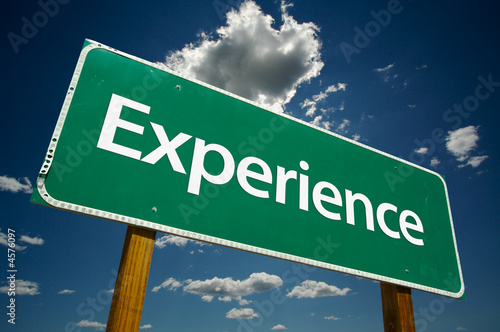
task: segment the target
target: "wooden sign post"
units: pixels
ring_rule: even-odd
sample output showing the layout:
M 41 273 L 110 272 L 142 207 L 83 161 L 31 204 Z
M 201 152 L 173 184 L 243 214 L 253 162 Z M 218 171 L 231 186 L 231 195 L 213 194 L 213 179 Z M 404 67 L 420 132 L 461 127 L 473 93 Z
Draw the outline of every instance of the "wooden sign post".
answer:
M 384 327 L 384 332 L 415 332 L 415 326 L 412 300 L 411 289 L 406 287 L 380 282 L 381 288 L 382 303 Z
M 146 290 L 156 233 L 155 231 L 145 229 L 134 226 L 128 226 L 121 258 L 119 270 L 113 296 L 107 324 L 107 332 L 139 331 L 142 311 Z

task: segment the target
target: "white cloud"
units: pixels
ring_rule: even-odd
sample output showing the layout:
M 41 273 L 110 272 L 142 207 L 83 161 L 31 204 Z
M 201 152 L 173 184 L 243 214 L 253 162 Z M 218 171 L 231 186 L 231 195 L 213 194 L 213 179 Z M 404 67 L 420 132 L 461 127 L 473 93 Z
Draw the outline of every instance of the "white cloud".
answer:
M 27 243 L 33 245 L 43 245 L 45 241 L 41 238 L 39 237 L 35 237 L 33 238 L 25 235 L 21 235 L 19 239 L 19 241 Z
M 483 156 L 476 156 L 472 157 L 468 160 L 466 164 L 458 166 L 460 167 L 464 167 L 469 165 L 473 167 L 474 168 L 478 167 L 481 163 L 489 157 L 490 156 L 485 155 Z
M 409 104 L 408 107 L 414 109 L 412 108 L 416 108 L 416 104 Z
M 328 98 L 329 94 L 333 92 L 341 91 L 345 91 L 347 84 L 338 82 L 337 85 L 332 85 L 328 87 L 323 91 L 318 94 L 312 96 L 312 100 L 306 98 L 300 105 L 302 109 L 307 109 L 306 116 L 314 116 L 315 112 L 317 109 L 317 103 Z M 331 110 L 344 110 L 344 105 L 343 101 L 338 108 L 331 108 Z M 322 108 L 322 112 L 324 113 L 328 112 Z
M 209 303 L 213 300 L 214 296 L 209 295 L 205 295 L 201 297 L 202 301 L 206 302 L 210 302 Z
M 358 134 L 354 134 L 353 136 L 352 134 L 352 139 L 355 141 L 359 141 L 361 138 L 362 137 Z
M 477 149 L 477 143 L 479 140 L 478 130 L 479 126 L 469 126 L 467 127 L 460 128 L 454 131 L 448 131 L 448 135 L 446 138 L 446 145 L 448 152 L 454 155 L 457 161 L 466 164 L 459 165 L 459 169 L 469 165 L 474 168 L 478 167 L 482 163 L 490 156 L 485 155 L 481 156 L 471 156 L 472 152 Z
M 463 327 L 460 326 L 456 328 L 458 329 L 456 330 L 461 331 L 466 331 L 467 329 Z
M 183 289 L 185 292 L 202 296 L 202 300 L 210 302 L 214 296 L 217 296 L 219 301 L 238 300 L 240 304 L 249 302 L 242 299 L 242 296 L 246 296 L 251 294 L 270 290 L 275 288 L 279 288 L 283 283 L 280 277 L 263 272 L 250 274 L 250 277 L 244 280 L 234 280 L 229 277 L 223 279 L 216 277 L 202 281 L 203 280 L 187 280 Z
M 448 135 L 446 138 L 446 146 L 449 152 L 455 156 L 458 161 L 462 162 L 468 159 L 470 154 L 473 150 L 477 148 L 477 141 L 480 139 L 477 133 L 478 127 L 472 126 L 465 127 L 461 128 L 454 131 L 448 131 Z
M 15 193 L 16 193 L 20 192 L 29 194 L 33 192 L 33 188 L 31 183 L 28 177 L 23 177 L 24 185 L 23 182 L 22 184 L 20 179 L 16 179 L 8 176 L 0 176 L 0 191 L 9 191 Z
M 428 148 L 426 147 L 422 147 L 418 149 L 413 150 L 417 153 L 420 154 L 427 154 L 428 150 Z
M 304 280 L 301 284 L 294 287 L 291 292 L 286 295 L 287 297 L 308 298 L 313 298 L 331 296 L 345 296 L 350 290 L 349 288 L 339 289 L 337 286 L 329 285 L 323 282 L 319 282 L 311 280 Z
M 161 289 L 164 288 L 168 290 L 175 290 L 183 285 L 182 284 L 182 283 L 178 281 L 173 278 L 167 278 L 163 283 L 158 286 L 155 286 L 152 290 L 152 292 L 157 292 Z
M 249 308 L 238 309 L 234 308 L 232 309 L 226 314 L 226 318 L 233 319 L 251 319 L 255 317 L 258 317 L 259 315 L 255 313 L 253 309 Z
M 338 126 L 337 131 L 343 133 L 347 133 L 347 127 L 350 126 L 350 121 L 346 119 L 343 119 L 342 123 Z
M 103 331 L 106 327 L 106 324 L 101 323 L 97 322 L 94 322 L 86 320 L 82 320 L 76 324 L 76 326 L 81 327 L 89 327 L 94 328 L 99 331 Z
M 70 294 L 75 293 L 75 290 L 71 290 L 65 289 L 60 291 L 56 294 Z
M 38 295 L 40 294 L 39 289 L 39 284 L 35 282 L 22 280 L 23 279 L 19 279 L 15 281 L 16 288 L 15 291 L 16 295 Z M 3 293 L 8 294 L 9 290 L 9 285 L 5 286 L 0 287 L 0 293 Z
M 273 28 L 274 20 L 270 15 L 265 15 L 254 1 L 248 0 L 241 5 L 238 11 L 234 10 L 228 13 L 226 25 L 219 28 L 215 37 L 202 33 L 198 42 L 187 45 L 181 50 L 171 53 L 166 59 L 166 66 L 174 70 L 275 109 L 282 110 L 282 106 L 289 102 L 300 85 L 319 75 L 324 64 L 320 58 L 321 43 L 317 36 L 318 28 L 314 23 L 299 23 L 287 13 L 287 9 L 291 4 L 282 3 L 282 25 L 277 29 Z
M 322 121 L 323 115 L 319 115 L 315 117 L 313 121 L 310 121 L 310 123 L 318 127 L 322 127 L 327 130 L 331 130 L 330 129 L 335 121 Z
M 146 324 L 144 325 L 139 327 L 139 329 L 150 329 L 154 327 L 150 324 Z
M 340 318 L 336 317 L 332 315 L 333 316 L 325 316 L 324 319 L 327 320 L 340 320 Z
M 439 165 L 441 163 L 437 157 L 433 157 L 431 160 L 430 165 L 431 167 L 435 167 Z
M 392 63 L 385 67 L 373 69 L 373 71 L 378 72 L 385 72 L 389 70 L 394 67 L 395 63 Z
M 179 247 L 184 247 L 189 243 L 196 244 L 202 246 L 208 246 L 209 244 L 185 238 L 172 235 L 166 235 L 162 237 L 155 240 L 155 247 L 159 249 L 163 249 L 164 248 L 168 245 L 175 245 Z
M 280 324 L 277 325 L 271 328 L 271 330 L 287 330 L 287 329 L 284 325 Z

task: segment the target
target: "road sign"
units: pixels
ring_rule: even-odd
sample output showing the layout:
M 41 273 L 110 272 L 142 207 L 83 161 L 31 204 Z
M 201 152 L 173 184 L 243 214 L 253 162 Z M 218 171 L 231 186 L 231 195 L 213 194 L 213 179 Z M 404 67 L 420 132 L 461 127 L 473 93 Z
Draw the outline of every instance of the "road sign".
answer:
M 160 64 L 154 64 L 92 41 L 86 41 L 78 62 L 38 179 L 32 201 L 58 208 L 292 261 L 453 297 L 462 297 L 464 289 L 446 186 L 442 177 L 431 171 L 283 114 L 279 114 L 217 88 L 172 72 Z

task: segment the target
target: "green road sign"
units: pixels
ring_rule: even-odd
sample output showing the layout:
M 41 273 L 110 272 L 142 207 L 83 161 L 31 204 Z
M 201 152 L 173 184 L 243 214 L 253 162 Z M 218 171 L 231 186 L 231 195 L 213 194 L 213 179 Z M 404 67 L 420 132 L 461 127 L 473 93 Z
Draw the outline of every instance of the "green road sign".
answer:
M 31 201 L 58 208 L 292 261 L 453 297 L 462 297 L 464 289 L 445 182 L 438 174 L 358 143 L 292 118 L 263 108 L 251 102 L 211 86 L 169 71 L 160 64 L 154 64 L 91 41 L 86 41 L 69 88 Z

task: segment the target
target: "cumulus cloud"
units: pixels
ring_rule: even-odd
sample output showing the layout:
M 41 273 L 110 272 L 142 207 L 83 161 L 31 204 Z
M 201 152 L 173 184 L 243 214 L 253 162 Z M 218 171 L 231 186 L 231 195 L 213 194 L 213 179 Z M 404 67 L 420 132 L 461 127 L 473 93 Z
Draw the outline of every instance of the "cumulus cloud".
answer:
M 478 167 L 489 156 L 476 156 L 472 157 L 471 154 L 477 147 L 477 143 L 479 140 L 479 136 L 477 132 L 479 127 L 477 126 L 470 126 L 466 127 L 460 128 L 454 131 L 448 131 L 448 135 L 446 138 L 446 147 L 449 153 L 450 153 L 456 157 L 458 162 L 467 162 L 459 167 L 464 167 L 468 165 L 474 167 Z
M 291 292 L 286 295 L 287 297 L 308 298 L 313 298 L 331 296 L 344 296 L 351 290 L 348 288 L 341 289 L 335 286 L 326 284 L 327 283 L 310 280 L 304 280 L 301 284 L 294 287 Z
M 255 317 L 258 317 L 259 315 L 255 313 L 253 309 L 249 308 L 238 309 L 234 308 L 232 309 L 226 314 L 226 318 L 233 319 L 251 319 Z
M 333 316 L 325 316 L 324 319 L 327 320 L 340 320 L 340 318 L 336 317 L 332 315 Z
M 280 324 L 277 325 L 271 328 L 271 330 L 287 330 L 287 329 L 284 325 Z
M 264 272 L 251 274 L 249 278 L 241 281 L 230 278 L 221 278 L 215 277 L 211 279 L 203 280 L 191 280 L 187 281 L 183 289 L 186 292 L 202 296 L 204 301 L 210 301 L 216 295 L 220 301 L 226 301 L 233 300 L 244 301 L 241 296 L 246 296 L 251 294 L 270 290 L 275 288 L 279 288 L 283 283 L 282 279 L 275 275 L 270 275 Z
M 202 32 L 199 42 L 188 44 L 182 49 L 168 55 L 165 65 L 173 70 L 195 78 L 277 110 L 283 110 L 283 106 L 291 100 L 300 85 L 319 75 L 324 64 L 321 60 L 321 43 L 317 35 L 319 28 L 313 23 L 298 23 L 287 11 L 291 4 L 281 3 L 282 23 L 278 29 L 273 27 L 274 19 L 269 15 L 264 14 L 259 6 L 254 1 L 248 0 L 240 5 L 239 11 L 233 10 L 228 13 L 226 25 L 219 28 L 215 37 Z
M 71 290 L 65 289 L 60 291 L 56 294 L 70 294 L 75 293 L 75 290 Z
M 205 243 L 184 238 L 172 235 L 167 235 L 160 238 L 156 239 L 155 243 L 155 247 L 159 249 L 163 249 L 164 248 L 168 245 L 174 245 L 180 247 L 184 247 L 189 243 L 196 244 L 201 246 L 210 245 Z
M 470 152 L 477 148 L 477 142 L 479 139 L 477 132 L 478 127 L 472 126 L 467 126 L 469 127 L 460 128 L 454 131 L 448 131 L 448 135 L 446 138 L 446 146 L 449 152 L 456 157 L 458 161 L 462 162 L 469 158 Z
M 433 157 L 431 160 L 430 165 L 431 167 L 435 167 L 439 165 L 441 163 L 437 157 Z
M 99 331 L 103 331 L 106 327 L 106 324 L 86 320 L 82 320 L 76 324 L 76 326 L 81 327 L 89 327 L 94 328 Z
M 29 194 L 33 192 L 33 188 L 31 183 L 28 177 L 23 177 L 22 180 L 25 183 L 21 183 L 21 179 L 17 179 L 7 176 L 0 176 L 0 191 L 9 191 L 15 193 L 22 192 L 20 193 L 25 193 Z
M 150 324 L 146 324 L 144 325 L 139 327 L 139 329 L 150 329 L 154 327 Z
M 35 282 L 22 280 L 23 279 L 19 279 L 15 281 L 16 288 L 15 291 L 16 295 L 38 295 L 40 294 L 39 289 L 39 284 Z M 5 286 L 0 287 L 0 293 L 3 293 L 8 294 L 9 290 L 9 285 Z
M 240 280 L 235 280 L 229 277 L 225 278 L 221 278 L 215 277 L 211 279 L 201 280 L 194 280 L 190 279 L 180 282 L 173 278 L 166 279 L 163 283 L 153 288 L 152 291 L 157 292 L 162 289 L 165 289 L 174 291 L 183 286 L 183 292 L 199 295 L 204 302 L 211 302 L 215 296 L 219 301 L 228 302 L 234 300 L 238 301 L 240 305 L 245 305 L 251 303 L 241 297 L 281 287 L 283 283 L 282 279 L 275 275 L 270 275 L 264 272 L 251 274 L 248 279 Z

